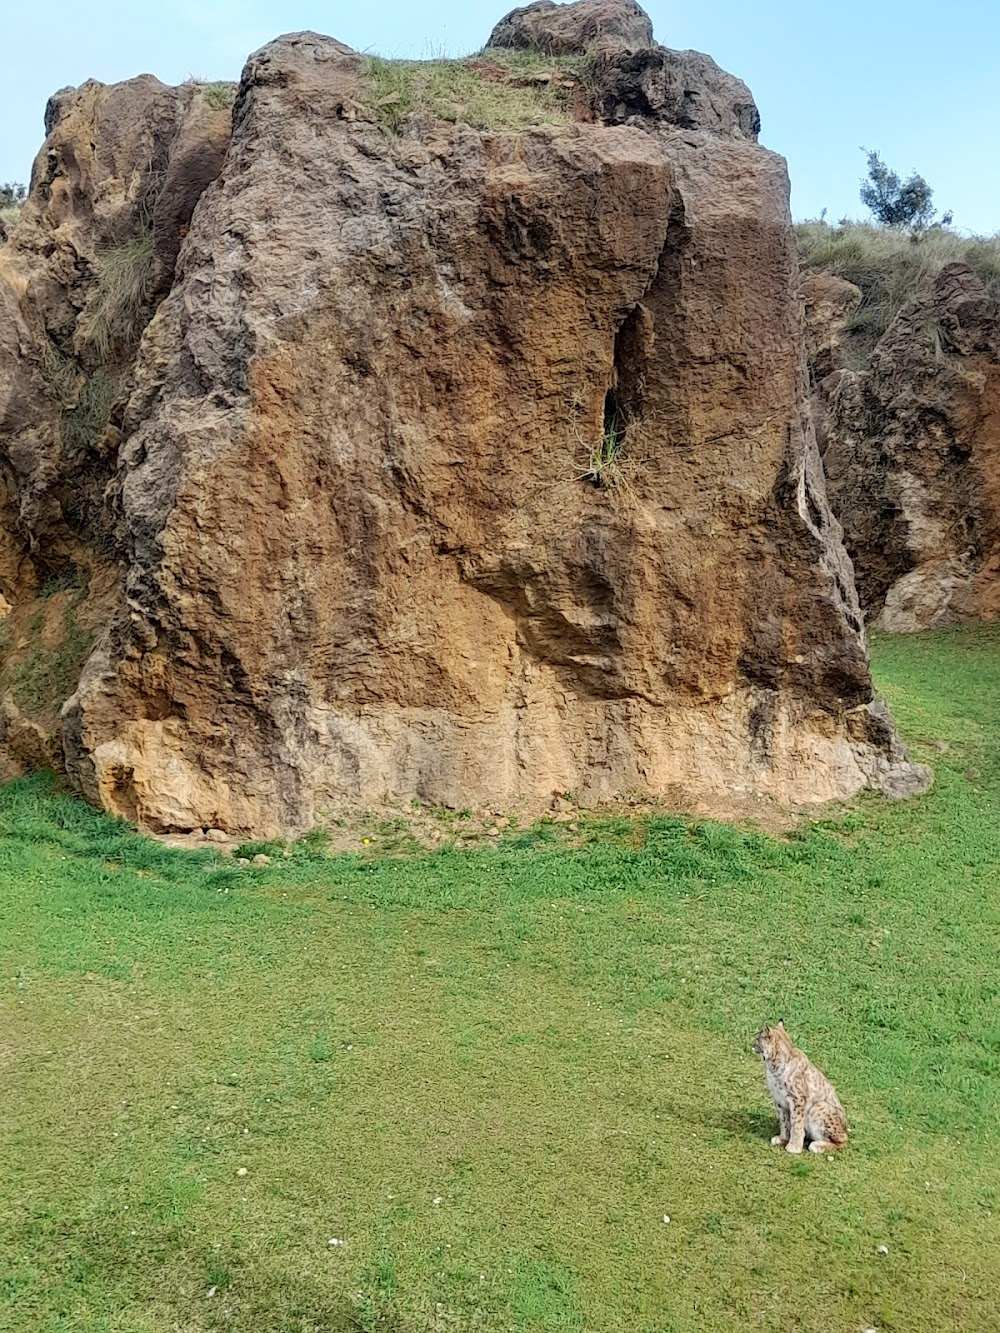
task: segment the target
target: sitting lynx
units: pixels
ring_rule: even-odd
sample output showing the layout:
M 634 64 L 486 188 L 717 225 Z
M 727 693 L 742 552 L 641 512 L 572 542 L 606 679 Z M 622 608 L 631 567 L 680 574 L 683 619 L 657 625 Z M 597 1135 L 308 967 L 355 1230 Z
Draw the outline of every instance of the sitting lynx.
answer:
M 847 1124 L 844 1110 L 832 1084 L 793 1043 L 785 1031 L 782 1019 L 775 1026 L 765 1026 L 754 1040 L 753 1049 L 763 1057 L 767 1083 L 779 1116 L 780 1134 L 772 1138 L 772 1144 L 784 1147 L 790 1153 L 801 1153 L 808 1138 L 810 1151 L 820 1153 L 843 1146 L 847 1139 Z

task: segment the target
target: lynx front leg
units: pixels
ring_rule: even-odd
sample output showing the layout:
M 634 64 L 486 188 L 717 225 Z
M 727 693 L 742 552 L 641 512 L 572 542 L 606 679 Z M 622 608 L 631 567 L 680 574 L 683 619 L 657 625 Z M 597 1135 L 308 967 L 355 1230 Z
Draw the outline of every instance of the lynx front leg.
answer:
M 799 1154 L 803 1151 L 806 1125 L 803 1107 L 790 1106 L 789 1111 L 790 1124 L 788 1141 L 785 1146 L 788 1153 Z
M 787 1107 L 779 1105 L 777 1108 L 779 1119 L 779 1135 L 772 1137 L 771 1142 L 772 1146 L 778 1146 L 785 1147 L 789 1141 L 790 1131 L 790 1117 Z

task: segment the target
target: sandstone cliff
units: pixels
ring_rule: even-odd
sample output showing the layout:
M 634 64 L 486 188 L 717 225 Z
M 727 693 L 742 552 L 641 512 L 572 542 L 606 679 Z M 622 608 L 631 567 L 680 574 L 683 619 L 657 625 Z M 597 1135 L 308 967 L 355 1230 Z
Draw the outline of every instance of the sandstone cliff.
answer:
M 954 261 L 923 280 L 915 298 L 905 304 L 860 371 L 844 367 L 844 327 L 862 295 L 854 286 L 827 275 L 809 275 L 804 283 L 816 422 L 832 505 L 843 525 L 866 616 L 888 631 L 907 632 L 978 619 L 994 619 L 1000 611 L 1000 303 L 968 264 Z
M 478 60 L 395 69 L 310 32 L 280 38 L 249 58 L 229 121 L 204 89 L 89 85 L 58 98 L 23 220 L 1 253 L 2 592 L 11 605 L 4 671 L 7 744 L 24 764 L 41 736 L 87 797 L 150 828 L 296 832 L 343 808 L 390 798 L 543 808 L 560 789 L 591 805 L 627 791 L 657 798 L 698 790 L 817 802 L 872 786 L 900 795 L 927 782 L 907 761 L 872 689 L 853 574 L 828 503 L 809 413 L 785 163 L 756 144 L 757 114 L 746 88 L 703 56 L 652 46 L 646 18 L 631 0 L 589 0 L 564 8 L 544 1 L 508 16 Z M 42 633 L 62 646 L 70 624 L 89 653 L 79 674 L 71 661 L 35 723 L 23 673 Z M 125 245 L 149 267 L 126 303 L 111 275 Z M 83 434 L 69 423 L 102 376 L 113 379 Z

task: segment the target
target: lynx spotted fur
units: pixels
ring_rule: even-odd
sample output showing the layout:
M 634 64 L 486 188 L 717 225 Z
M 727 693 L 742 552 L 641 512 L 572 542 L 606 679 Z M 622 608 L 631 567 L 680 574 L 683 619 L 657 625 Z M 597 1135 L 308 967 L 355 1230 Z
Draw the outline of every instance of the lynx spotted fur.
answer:
M 767 1083 L 779 1117 L 780 1134 L 772 1138 L 771 1144 L 784 1147 L 788 1153 L 801 1153 L 807 1139 L 810 1151 L 820 1153 L 841 1147 L 846 1143 L 848 1133 L 845 1112 L 834 1088 L 825 1076 L 791 1040 L 785 1031 L 782 1019 L 776 1025 L 764 1027 L 754 1040 L 753 1049 L 763 1058 Z

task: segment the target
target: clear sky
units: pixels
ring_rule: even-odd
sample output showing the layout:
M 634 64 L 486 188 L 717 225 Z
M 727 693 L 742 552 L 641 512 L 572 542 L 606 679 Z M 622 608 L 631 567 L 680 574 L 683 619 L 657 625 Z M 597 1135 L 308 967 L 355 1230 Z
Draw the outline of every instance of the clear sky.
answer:
M 1000 130 L 996 116 L 1000 83 L 1000 0 L 758 0 L 648 0 L 658 40 L 671 47 L 703 50 L 750 85 L 762 113 L 762 141 L 789 158 L 795 216 L 864 216 L 857 190 L 865 166 L 861 146 L 875 148 L 901 175 L 917 169 L 934 188 L 937 207 L 954 211 L 956 228 L 990 234 L 1000 231 Z M 0 56 L 0 180 L 25 180 L 43 136 L 42 115 L 50 92 L 93 76 L 109 83 L 146 71 L 172 83 L 192 75 L 209 79 L 236 79 L 247 54 L 281 32 L 314 28 L 360 49 L 401 56 L 464 55 L 481 46 L 512 0 L 326 0 L 15 0 L 6 0 Z

